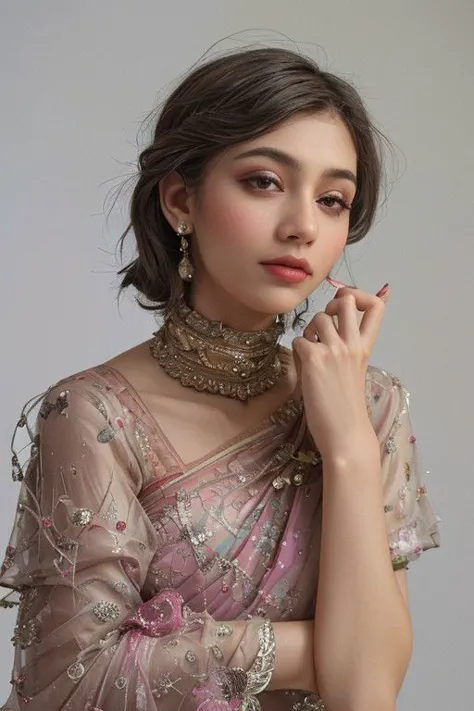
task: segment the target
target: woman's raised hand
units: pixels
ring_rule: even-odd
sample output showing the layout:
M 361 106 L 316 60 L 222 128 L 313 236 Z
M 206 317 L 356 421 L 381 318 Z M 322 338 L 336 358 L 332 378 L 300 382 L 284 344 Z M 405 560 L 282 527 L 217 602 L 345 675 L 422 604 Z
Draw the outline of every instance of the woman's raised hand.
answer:
M 368 415 L 365 392 L 367 365 L 381 325 L 389 295 L 389 288 L 383 289 L 375 295 L 350 287 L 341 287 L 324 311 L 317 313 L 303 331 L 303 335 L 294 339 L 293 344 L 296 366 L 301 385 L 308 428 L 323 458 L 351 456 L 362 446 L 371 443 L 377 449 L 378 443 Z M 359 311 L 363 314 L 359 323 Z

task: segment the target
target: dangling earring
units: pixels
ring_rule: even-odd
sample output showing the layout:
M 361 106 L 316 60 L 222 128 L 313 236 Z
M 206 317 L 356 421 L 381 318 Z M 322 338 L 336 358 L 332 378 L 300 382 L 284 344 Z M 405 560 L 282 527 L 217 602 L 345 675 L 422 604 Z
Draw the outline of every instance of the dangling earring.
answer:
M 181 278 L 185 281 L 192 281 L 194 269 L 189 259 L 188 250 L 188 243 L 184 235 L 188 232 L 188 226 L 186 222 L 181 222 L 178 226 L 177 234 L 181 237 L 181 242 L 180 251 L 184 254 L 178 265 L 178 272 Z

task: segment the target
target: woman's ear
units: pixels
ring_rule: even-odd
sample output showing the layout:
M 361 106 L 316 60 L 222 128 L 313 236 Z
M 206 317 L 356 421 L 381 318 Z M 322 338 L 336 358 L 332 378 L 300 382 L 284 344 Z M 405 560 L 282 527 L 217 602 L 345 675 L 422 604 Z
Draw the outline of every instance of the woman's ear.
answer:
M 160 204 L 162 211 L 172 228 L 175 232 L 179 223 L 183 221 L 194 222 L 190 213 L 189 197 L 185 182 L 177 171 L 172 171 L 159 181 L 158 189 Z

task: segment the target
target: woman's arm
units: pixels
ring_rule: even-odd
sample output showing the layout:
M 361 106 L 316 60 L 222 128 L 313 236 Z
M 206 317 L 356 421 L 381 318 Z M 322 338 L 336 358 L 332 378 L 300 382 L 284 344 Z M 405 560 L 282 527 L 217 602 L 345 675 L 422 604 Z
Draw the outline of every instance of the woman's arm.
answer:
M 354 433 L 353 457 L 348 453 L 342 458 L 328 458 L 324 461 L 323 512 L 320 567 L 314 634 L 314 654 L 321 693 L 330 709 L 349 709 L 353 711 L 393 711 L 398 693 L 407 670 L 412 651 L 412 634 L 410 614 L 397 582 L 387 542 L 379 443 L 369 420 L 366 429 Z
M 323 515 L 320 572 L 314 635 L 316 667 L 321 694 L 331 709 L 393 709 L 411 658 L 413 642 L 407 590 L 406 567 L 426 550 L 440 546 L 439 520 L 428 497 L 423 467 L 412 425 L 409 407 L 409 394 L 399 379 L 384 370 L 376 369 L 369 374 L 368 393 L 370 418 L 352 433 L 343 457 L 327 453 L 323 460 Z M 346 701 L 338 705 L 340 697 L 345 695 Z
M 287 689 L 298 689 L 312 692 L 319 696 L 315 671 L 314 658 L 314 620 L 305 620 L 301 621 L 293 621 L 275 622 L 274 627 L 276 646 L 275 667 L 268 690 Z
M 315 666 L 321 695 L 331 711 L 393 711 L 412 653 L 412 625 L 403 585 L 399 585 L 395 571 L 420 555 L 422 551 L 439 545 L 437 520 L 426 496 L 408 410 L 408 395 L 398 379 L 367 364 L 383 317 L 388 294 L 374 296 L 357 289 L 342 288 L 323 312 L 319 312 L 293 343 L 301 380 L 308 428 L 321 454 L 323 470 L 323 498 L 318 590 L 315 616 L 314 649 Z M 371 389 L 368 403 L 368 377 Z M 364 313 L 359 323 L 359 311 Z

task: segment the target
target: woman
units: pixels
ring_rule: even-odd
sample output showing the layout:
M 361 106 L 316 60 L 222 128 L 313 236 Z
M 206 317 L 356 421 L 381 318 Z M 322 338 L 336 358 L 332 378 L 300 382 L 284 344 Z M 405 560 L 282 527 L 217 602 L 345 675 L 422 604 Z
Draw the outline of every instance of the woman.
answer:
M 164 323 L 151 339 L 103 363 L 63 379 L 24 408 L 17 428 L 26 428 L 31 441 L 30 459 L 24 464 L 14 448 L 14 478 L 22 481 L 17 513 L 0 580 L 1 585 L 20 592 L 11 695 L 3 709 L 118 710 L 331 709 L 392 710 L 409 663 L 412 643 L 406 584 L 406 567 L 424 550 L 439 546 L 438 520 L 428 500 L 408 410 L 408 393 L 396 377 L 368 363 L 389 296 L 387 287 L 375 296 L 344 286 L 287 349 L 278 344 L 291 312 L 325 281 L 347 245 L 363 239 L 372 224 L 378 201 L 381 167 L 378 136 L 355 89 L 306 58 L 288 50 L 265 48 L 240 51 L 211 61 L 192 71 L 169 96 L 159 117 L 152 142 L 140 155 L 138 179 L 131 202 L 131 225 L 137 241 L 137 258 L 123 270 L 122 288 L 134 285 L 142 298 L 140 305 L 163 314 Z

